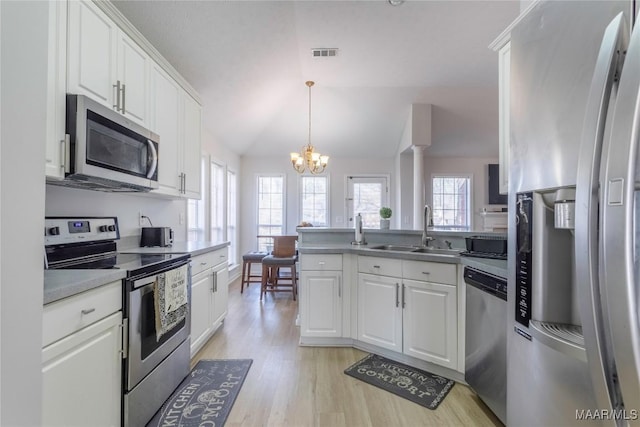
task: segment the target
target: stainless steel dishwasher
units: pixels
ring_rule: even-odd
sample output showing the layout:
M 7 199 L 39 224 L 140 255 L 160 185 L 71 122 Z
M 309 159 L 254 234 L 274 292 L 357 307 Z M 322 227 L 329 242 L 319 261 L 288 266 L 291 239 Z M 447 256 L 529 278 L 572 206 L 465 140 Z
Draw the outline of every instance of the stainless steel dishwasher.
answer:
M 506 371 L 507 285 L 506 279 L 465 266 L 464 273 L 464 278 L 466 285 L 466 321 L 465 344 L 465 380 L 502 422 L 506 424 L 506 390 L 507 384 Z

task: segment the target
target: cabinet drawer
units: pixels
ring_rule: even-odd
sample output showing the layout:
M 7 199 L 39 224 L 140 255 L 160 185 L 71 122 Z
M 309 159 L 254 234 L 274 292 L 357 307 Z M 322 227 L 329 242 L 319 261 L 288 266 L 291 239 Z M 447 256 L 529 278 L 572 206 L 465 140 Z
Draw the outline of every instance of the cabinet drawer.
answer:
M 207 269 L 212 268 L 217 265 L 228 261 L 227 247 L 220 249 L 200 255 L 196 256 L 191 259 L 192 276 L 197 274 Z
M 406 260 L 402 262 L 403 278 L 416 280 L 455 285 L 456 283 L 456 264 L 439 263 L 424 261 L 410 261 Z
M 374 257 L 360 256 L 358 259 L 358 272 L 389 276 L 398 277 L 402 277 L 402 267 L 401 260 L 395 259 L 389 259 Z
M 342 271 L 342 254 L 304 254 L 300 256 L 300 270 L 322 271 L 325 270 Z
M 122 309 L 122 281 L 117 281 L 44 306 L 43 313 L 43 347 L 48 345 L 109 315 Z

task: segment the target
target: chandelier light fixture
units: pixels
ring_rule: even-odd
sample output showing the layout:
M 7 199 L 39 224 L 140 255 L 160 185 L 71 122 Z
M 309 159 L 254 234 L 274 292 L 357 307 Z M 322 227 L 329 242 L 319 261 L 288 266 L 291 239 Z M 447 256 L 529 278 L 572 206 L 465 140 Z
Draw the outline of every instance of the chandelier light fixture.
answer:
M 306 169 L 313 174 L 317 174 L 323 172 L 328 164 L 329 156 L 323 155 L 314 151 L 314 148 L 311 144 L 311 88 L 314 84 L 313 80 L 305 83 L 309 89 L 309 132 L 307 145 L 303 147 L 300 153 L 294 152 L 290 153 L 291 162 L 295 170 L 299 173 L 304 173 Z

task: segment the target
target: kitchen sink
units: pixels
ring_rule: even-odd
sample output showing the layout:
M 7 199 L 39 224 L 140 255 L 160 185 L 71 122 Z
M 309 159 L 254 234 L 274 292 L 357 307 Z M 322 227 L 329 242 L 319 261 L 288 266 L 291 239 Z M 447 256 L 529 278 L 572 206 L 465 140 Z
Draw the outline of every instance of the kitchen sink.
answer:
M 420 248 L 413 246 L 394 245 L 388 244 L 384 244 L 386 245 L 373 246 L 369 249 L 380 250 L 395 251 L 408 252 L 412 252 Z
M 418 248 L 410 252 L 417 253 L 433 254 L 442 255 L 448 255 L 455 256 L 460 254 L 460 250 L 454 249 L 446 249 L 426 247 L 422 247 L 424 248 Z
M 422 247 L 410 246 L 398 245 L 386 244 L 384 245 L 373 246 L 369 249 L 378 250 L 404 252 L 419 253 L 439 255 L 446 255 L 455 256 L 460 254 L 460 250 L 454 249 L 444 249 L 428 247 Z

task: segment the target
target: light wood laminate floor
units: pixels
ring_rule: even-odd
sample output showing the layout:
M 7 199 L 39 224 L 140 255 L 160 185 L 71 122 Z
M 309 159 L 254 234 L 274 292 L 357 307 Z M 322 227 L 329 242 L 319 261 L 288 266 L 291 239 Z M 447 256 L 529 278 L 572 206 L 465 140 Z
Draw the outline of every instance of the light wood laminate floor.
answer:
M 259 300 L 259 284 L 253 284 L 240 295 L 240 280 L 235 280 L 229 288 L 229 313 L 224 324 L 194 358 L 192 364 L 201 359 L 231 359 L 235 358 L 254 359 L 251 368 L 227 421 L 227 426 L 502 426 L 500 422 L 467 386 L 457 383 L 436 410 L 430 410 L 344 374 L 343 370 L 368 354 L 354 348 L 315 348 L 298 346 L 299 330 L 295 325 L 297 302 L 292 301 L 291 293 L 268 294 L 263 302 Z

